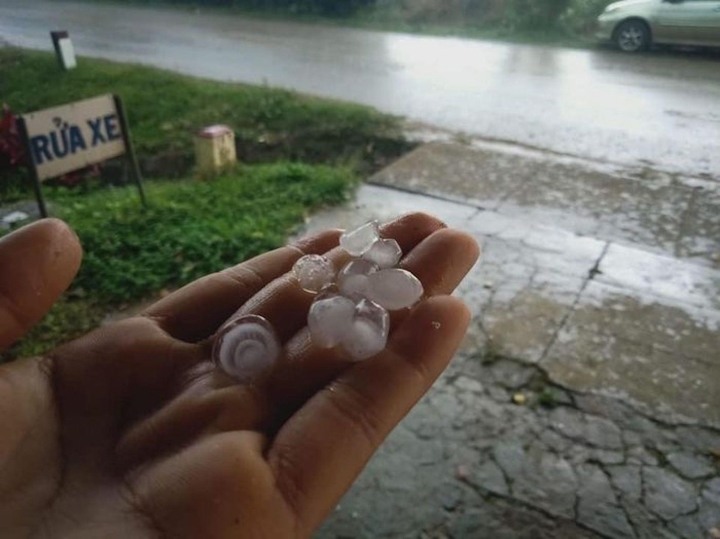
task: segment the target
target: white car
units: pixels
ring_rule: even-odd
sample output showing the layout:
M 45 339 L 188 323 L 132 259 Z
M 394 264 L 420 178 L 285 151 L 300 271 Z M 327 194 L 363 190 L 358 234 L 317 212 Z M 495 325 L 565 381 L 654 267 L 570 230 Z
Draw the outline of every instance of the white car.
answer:
M 713 46 L 720 47 L 720 0 L 624 0 L 608 5 L 598 19 L 598 40 L 614 42 L 622 51 L 635 52 L 646 49 L 652 44 L 671 44 L 697 46 Z

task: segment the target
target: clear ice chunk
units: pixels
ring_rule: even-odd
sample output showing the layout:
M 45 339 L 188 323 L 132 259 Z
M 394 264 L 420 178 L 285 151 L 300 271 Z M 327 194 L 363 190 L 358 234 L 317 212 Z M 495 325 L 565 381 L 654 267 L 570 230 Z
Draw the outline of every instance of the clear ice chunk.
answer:
M 372 246 L 379 238 L 379 227 L 377 221 L 372 221 L 352 231 L 346 232 L 340 236 L 340 245 L 346 252 L 352 256 L 359 257 L 369 250 Z
M 395 267 L 399 262 L 402 256 L 402 251 L 396 240 L 392 239 L 379 239 L 373 244 L 369 250 L 362 255 L 363 259 L 368 260 L 374 263 L 381 269 L 386 269 Z
M 338 287 L 336 283 L 332 282 L 324 287 L 316 296 L 314 299 L 315 302 L 341 295 Z
M 340 296 L 332 296 L 315 301 L 311 306 L 308 317 L 308 325 L 313 343 L 322 348 L 331 348 L 341 343 L 352 330 L 353 321 L 355 312 L 355 303 L 350 299 Z
M 369 286 L 368 277 L 369 275 L 378 271 L 378 266 L 369 260 L 357 259 L 348 263 L 338 274 L 338 285 L 340 293 L 349 298 L 359 301 L 366 297 Z
M 281 355 L 282 345 L 274 329 L 266 319 L 255 315 L 246 315 L 227 323 L 221 329 L 214 345 L 212 353 L 214 361 L 227 374 L 239 382 L 244 383 L 262 376 L 271 369 Z
M 342 346 L 352 359 L 359 361 L 370 358 L 384 349 L 387 343 L 390 325 L 389 314 L 384 308 L 368 300 L 362 300 L 355 308 L 354 316 L 349 331 L 342 341 Z
M 367 298 L 388 310 L 399 310 L 414 305 L 422 296 L 424 292 L 422 284 L 413 274 L 405 270 L 395 268 L 382 270 L 368 276 Z
M 301 288 L 306 291 L 312 293 L 318 293 L 325 287 L 333 282 L 336 272 L 334 267 L 331 261 L 324 257 L 319 255 L 306 255 L 299 259 L 293 267 L 293 272 Z

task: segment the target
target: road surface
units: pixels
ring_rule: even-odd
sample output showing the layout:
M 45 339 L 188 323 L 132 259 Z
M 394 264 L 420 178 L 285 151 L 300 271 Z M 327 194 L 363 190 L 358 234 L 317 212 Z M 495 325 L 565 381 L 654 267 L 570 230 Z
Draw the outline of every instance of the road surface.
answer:
M 720 178 L 720 55 L 665 52 L 631 57 L 608 50 L 578 50 L 421 36 L 248 19 L 233 16 L 145 8 L 34 0 L 2 0 L 0 7 L 0 39 L 25 48 L 50 49 L 49 29 L 68 29 L 79 54 L 147 64 L 205 77 L 286 87 L 313 94 L 362 103 L 440 127 L 604 161 L 679 172 L 688 177 Z

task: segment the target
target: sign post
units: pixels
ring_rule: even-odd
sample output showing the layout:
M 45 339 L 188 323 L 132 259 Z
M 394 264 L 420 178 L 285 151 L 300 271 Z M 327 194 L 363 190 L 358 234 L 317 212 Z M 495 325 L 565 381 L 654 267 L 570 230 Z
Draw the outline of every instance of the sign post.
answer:
M 19 121 L 21 135 L 29 156 L 29 163 L 41 215 L 46 218 L 47 214 L 41 191 L 42 181 L 115 157 L 125 156 L 132 170 L 133 178 L 137 186 L 143 206 L 147 206 L 142 179 L 133 146 L 123 104 L 119 96 L 105 95 L 86 100 L 22 115 Z
M 33 158 L 29 151 L 29 140 L 26 125 L 24 120 L 21 116 L 18 120 L 18 126 L 19 132 L 23 145 L 28 151 L 29 168 L 34 191 L 38 206 L 39 212 L 42 218 L 48 217 L 46 206 L 43 198 L 39 179 L 36 168 L 33 162 Z
M 143 185 L 141 173 L 134 147 L 131 140 L 129 126 L 123 102 L 120 96 L 114 95 L 113 97 L 116 109 L 119 116 L 122 129 L 123 138 L 133 178 L 137 186 L 143 206 L 147 208 L 147 203 Z

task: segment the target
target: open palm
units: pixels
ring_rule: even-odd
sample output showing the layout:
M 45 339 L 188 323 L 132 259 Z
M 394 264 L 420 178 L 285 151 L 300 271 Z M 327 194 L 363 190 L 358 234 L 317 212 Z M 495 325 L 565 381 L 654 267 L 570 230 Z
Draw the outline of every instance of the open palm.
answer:
M 328 253 L 339 260 L 338 231 L 327 231 L 199 280 L 162 300 L 141 315 L 95 331 L 40 358 L 27 359 L 0 367 L 0 526 L 4 537 L 186 537 L 190 538 L 309 537 L 341 497 L 383 439 L 442 372 L 463 337 L 470 317 L 461 302 L 448 296 L 479 256 L 472 238 L 449 229 L 428 215 L 412 214 L 385 225 L 383 235 L 397 239 L 406 255 L 401 264 L 420 278 L 429 297 L 410 312 L 394 313 L 387 350 L 363 363 L 350 363 L 334 350 L 319 350 L 311 344 L 305 322 L 312 297 L 301 290 L 286 273 L 303 253 Z M 48 309 L 76 273 L 81 255 L 76 238 L 61 222 L 49 220 L 28 227 L 0 242 L 0 347 L 19 338 Z M 285 355 L 270 375 L 250 385 L 238 385 L 214 368 L 209 352 L 214 332 L 235 312 L 263 315 L 274 325 L 284 343 Z

